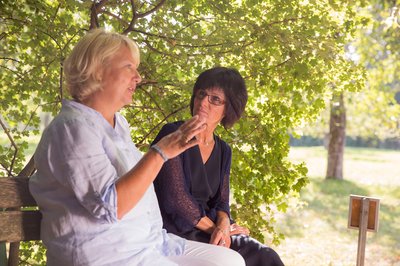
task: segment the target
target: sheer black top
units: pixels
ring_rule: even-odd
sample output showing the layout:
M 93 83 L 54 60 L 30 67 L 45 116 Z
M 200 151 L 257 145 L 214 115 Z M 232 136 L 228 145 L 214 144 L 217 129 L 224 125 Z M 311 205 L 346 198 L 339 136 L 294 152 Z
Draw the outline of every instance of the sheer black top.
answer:
M 174 233 L 181 236 L 195 229 L 195 226 L 203 216 L 207 216 L 216 223 L 217 211 L 225 211 L 229 216 L 229 178 L 231 159 L 231 150 L 229 146 L 217 136 L 214 135 L 215 145 L 211 154 L 207 162 L 203 163 L 199 148 L 198 146 L 193 147 L 184 152 L 180 155 L 167 161 L 162 168 L 154 182 L 155 190 L 157 195 L 165 229 L 170 233 Z M 178 129 L 183 122 L 175 122 L 164 126 L 156 138 L 153 143 L 155 143 L 164 136 Z

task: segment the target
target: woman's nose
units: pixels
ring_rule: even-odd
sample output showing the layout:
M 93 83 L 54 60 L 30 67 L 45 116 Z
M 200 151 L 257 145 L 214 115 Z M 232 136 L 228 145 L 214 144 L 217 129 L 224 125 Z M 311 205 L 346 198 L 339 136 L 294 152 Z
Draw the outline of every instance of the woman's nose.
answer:
M 135 71 L 135 74 L 134 79 L 137 85 L 138 84 L 142 81 L 142 79 L 140 73 L 137 71 Z
M 203 106 L 207 106 L 209 103 L 207 94 L 203 99 L 200 100 L 200 105 Z

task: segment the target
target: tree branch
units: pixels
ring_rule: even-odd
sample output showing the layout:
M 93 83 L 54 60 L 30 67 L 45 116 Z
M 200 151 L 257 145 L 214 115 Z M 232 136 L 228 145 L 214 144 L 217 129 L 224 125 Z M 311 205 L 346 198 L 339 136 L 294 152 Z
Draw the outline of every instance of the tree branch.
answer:
M 21 63 L 22 62 L 18 60 L 13 58 L 5 57 L 0 57 L 0 59 L 7 61 L 8 60 L 13 61 L 17 63 Z
M 274 68 L 277 68 L 285 64 L 292 59 L 290 56 L 289 58 L 282 62 L 276 65 L 272 66 L 269 68 L 266 69 L 269 70 L 270 70 Z
M 156 100 L 150 93 L 145 90 L 143 90 L 145 94 L 149 95 L 148 96 L 154 103 L 164 116 L 166 115 L 164 113 L 163 110 Z M 142 89 L 142 87 L 139 87 L 139 89 Z
M 96 5 L 95 0 L 94 0 L 92 5 L 90 9 L 91 10 L 90 15 L 90 22 L 89 29 L 91 29 L 98 28 L 99 26 L 98 19 L 97 14 L 98 16 Z
M 156 125 L 146 134 L 143 137 L 137 144 L 139 145 L 143 143 L 158 127 L 166 121 L 172 116 L 180 112 L 189 106 L 190 105 L 185 105 L 179 108 L 167 115 Z
M 8 129 L 3 121 L 1 114 L 0 116 L 0 124 L 7 136 L 15 150 L 11 163 L 9 169 L 7 169 L 9 174 L 12 173 L 12 170 L 17 156 L 18 148 L 13 139 Z
M 167 1 L 165 0 L 161 0 L 154 8 L 146 12 L 139 14 L 137 14 L 137 17 L 140 18 L 146 17 L 148 15 L 152 13 L 157 11 L 157 10 L 161 8 L 161 6 Z
M 102 13 L 108 15 L 117 20 L 123 24 L 128 27 L 129 25 L 130 24 L 119 16 L 109 11 L 105 10 L 100 13 Z
M 0 35 L 0 41 L 8 35 L 4 32 L 3 31 Z
M 136 10 L 134 2 L 134 0 L 131 0 L 132 12 L 132 18 L 129 24 L 129 25 L 123 32 L 125 35 L 134 30 L 134 25 L 136 21 L 140 18 L 146 17 L 152 13 L 156 12 L 157 10 L 161 8 L 161 7 L 166 1 L 167 0 L 162 0 L 151 9 L 149 11 L 142 13 L 137 13 Z
M 63 98 L 63 60 L 61 57 L 60 61 L 60 65 L 59 82 L 59 86 L 60 100 L 64 99 Z
M 108 0 L 102 0 L 98 3 L 96 5 L 96 0 L 93 0 L 93 3 L 90 9 L 90 24 L 89 29 L 99 28 L 98 16 L 98 12 L 99 14 L 101 10 L 103 6 L 104 6 L 107 4 Z
M 5 69 L 11 72 L 17 76 L 18 78 L 23 79 L 25 78 L 19 74 L 21 73 L 18 73 L 18 72 L 11 69 L 7 67 L 0 65 L 0 67 Z

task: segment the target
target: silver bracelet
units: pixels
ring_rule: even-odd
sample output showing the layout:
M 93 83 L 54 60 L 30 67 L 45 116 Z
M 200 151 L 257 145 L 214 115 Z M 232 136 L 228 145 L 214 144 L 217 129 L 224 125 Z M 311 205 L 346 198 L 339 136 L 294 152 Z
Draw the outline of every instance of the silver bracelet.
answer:
M 166 155 L 162 150 L 157 144 L 155 144 L 151 146 L 151 150 L 152 149 L 161 156 L 165 163 L 166 162 L 168 161 L 168 157 Z

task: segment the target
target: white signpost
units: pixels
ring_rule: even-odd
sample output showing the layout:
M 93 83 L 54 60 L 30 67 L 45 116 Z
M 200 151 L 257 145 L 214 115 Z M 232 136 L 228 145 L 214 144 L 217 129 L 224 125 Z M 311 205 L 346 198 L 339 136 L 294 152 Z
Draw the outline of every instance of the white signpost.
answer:
M 349 207 L 348 224 L 348 228 L 355 229 L 359 229 L 358 247 L 357 254 L 357 266 L 364 266 L 365 256 L 365 251 L 367 231 L 377 232 L 378 228 L 379 220 L 378 218 L 379 214 L 379 203 L 380 199 L 356 195 L 350 195 Z

